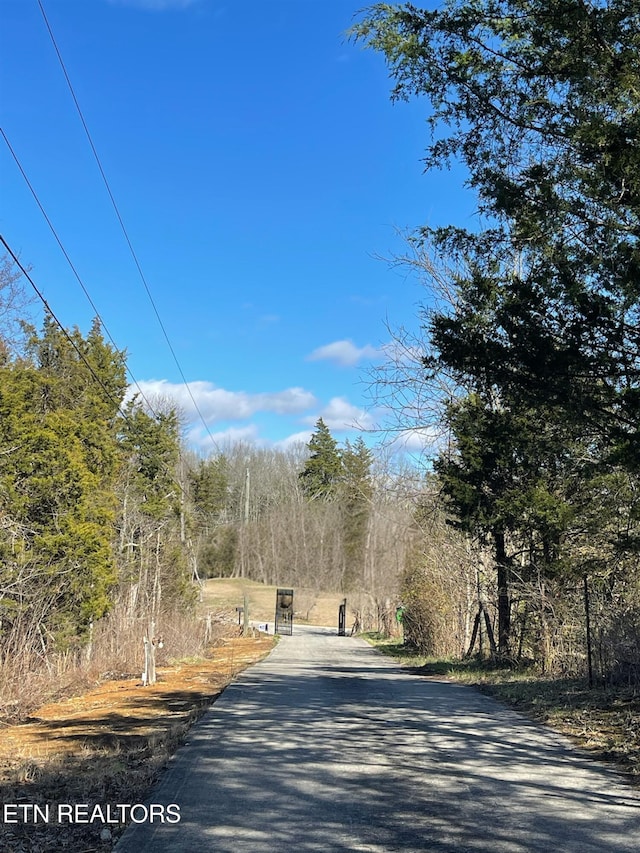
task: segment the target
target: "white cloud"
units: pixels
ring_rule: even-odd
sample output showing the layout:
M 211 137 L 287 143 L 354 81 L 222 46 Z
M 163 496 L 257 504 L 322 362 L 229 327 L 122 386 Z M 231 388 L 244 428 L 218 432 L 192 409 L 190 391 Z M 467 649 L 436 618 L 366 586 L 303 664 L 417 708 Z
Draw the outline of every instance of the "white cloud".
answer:
M 236 444 L 260 444 L 258 429 L 254 423 L 241 427 L 231 427 L 227 429 L 211 433 L 206 431 L 201 424 L 194 424 L 187 432 L 185 437 L 188 445 L 195 448 L 200 448 L 206 451 L 217 451 Z
M 342 366 L 353 366 L 363 360 L 375 358 L 380 354 L 379 350 L 367 344 L 363 347 L 359 348 L 350 340 L 347 339 L 333 342 L 315 349 L 306 359 L 311 361 L 324 360 L 331 361 Z
M 330 430 L 339 431 L 358 429 L 367 429 L 373 427 L 372 417 L 363 409 L 352 404 L 344 397 L 334 397 L 329 402 L 317 415 L 304 417 L 304 422 L 311 424 L 317 422 L 318 417 L 322 417 L 323 421 Z
M 296 445 L 300 444 L 307 445 L 309 442 L 313 432 L 310 428 L 309 430 L 297 432 L 275 443 L 274 447 L 281 450 L 286 450 Z
M 404 430 L 397 435 L 393 442 L 394 447 L 410 453 L 432 454 L 440 450 L 443 443 L 443 437 L 440 431 L 434 428 L 428 427 L 423 428 L 411 429 Z
M 206 381 L 196 381 L 185 384 L 162 379 L 143 381 L 128 387 L 127 400 L 138 394 L 141 404 L 147 403 L 155 410 L 166 410 L 167 406 L 176 406 L 182 415 L 185 428 L 185 439 L 189 445 L 210 451 L 212 443 L 219 448 L 234 443 L 243 443 L 276 447 L 285 451 L 297 444 L 308 444 L 317 420 L 321 417 L 332 432 L 342 433 L 364 429 L 375 429 L 375 424 L 372 415 L 343 396 L 332 397 L 323 407 L 311 392 L 299 387 L 294 387 L 276 391 L 251 394 L 244 391 L 230 391 Z M 305 427 L 276 442 L 261 437 L 261 428 L 253 419 L 260 415 L 282 417 L 284 429 L 294 427 L 296 421 Z M 197 404 L 198 412 L 190 395 Z
M 291 415 L 300 414 L 315 405 L 317 401 L 312 393 L 302 388 L 296 387 L 274 392 L 252 394 L 242 391 L 229 391 L 204 381 L 176 384 L 163 380 L 140 381 L 136 386 L 130 386 L 128 390 L 129 398 L 139 391 L 154 407 L 154 401 L 168 399 L 183 411 L 188 421 L 195 421 L 200 419 L 196 406 L 205 422 L 209 425 L 223 421 L 245 421 L 260 411 L 282 415 Z
M 267 411 L 279 414 L 298 414 L 308 409 L 316 403 L 316 398 L 312 393 L 298 387 L 294 387 L 283 391 L 270 393 L 265 393 L 253 395 L 253 399 L 259 402 L 259 411 Z

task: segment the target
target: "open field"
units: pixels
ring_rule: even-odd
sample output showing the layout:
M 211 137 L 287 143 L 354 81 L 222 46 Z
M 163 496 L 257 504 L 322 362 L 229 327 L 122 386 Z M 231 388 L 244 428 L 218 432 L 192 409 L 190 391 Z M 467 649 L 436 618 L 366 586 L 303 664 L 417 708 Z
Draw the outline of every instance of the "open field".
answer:
M 235 612 L 235 607 L 242 607 L 246 596 L 248 606 L 249 620 L 270 623 L 273 631 L 277 587 L 265 585 L 251 580 L 222 578 L 224 579 L 210 579 L 204 582 L 203 599 L 200 606 L 203 613 L 225 609 Z M 327 593 L 298 587 L 294 592 L 294 621 L 321 626 L 337 626 L 339 605 L 345 597 L 339 593 Z M 352 627 L 354 616 L 347 600 L 347 631 Z

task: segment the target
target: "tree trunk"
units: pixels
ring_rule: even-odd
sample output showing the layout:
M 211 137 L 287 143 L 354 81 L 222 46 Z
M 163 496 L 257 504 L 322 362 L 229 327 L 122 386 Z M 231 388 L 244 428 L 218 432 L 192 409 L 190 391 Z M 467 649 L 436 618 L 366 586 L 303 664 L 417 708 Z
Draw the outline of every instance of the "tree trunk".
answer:
M 511 620 L 509 587 L 510 575 L 509 563 L 506 553 L 504 532 L 500 530 L 494 532 L 495 552 L 497 568 L 498 603 L 498 653 L 501 658 L 509 655 L 510 649 Z

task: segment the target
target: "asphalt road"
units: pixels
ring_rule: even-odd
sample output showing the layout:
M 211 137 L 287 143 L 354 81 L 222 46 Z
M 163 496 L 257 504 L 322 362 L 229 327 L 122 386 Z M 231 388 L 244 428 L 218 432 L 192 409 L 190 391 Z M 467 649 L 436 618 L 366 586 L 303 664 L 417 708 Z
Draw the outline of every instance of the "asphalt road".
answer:
M 640 798 L 612 771 L 571 748 L 565 739 L 530 722 L 470 688 L 410 675 L 357 639 L 338 637 L 334 630 L 295 627 L 293 637 L 284 637 L 267 659 L 241 674 L 191 732 L 188 743 L 178 751 L 149 800 L 154 804 L 178 804 L 180 823 L 141 823 L 128 829 L 116 849 L 122 853 L 195 853 L 210 851 L 234 853 L 375 851 L 381 853 L 400 851 L 523 853 L 610 853 L 640 851 Z

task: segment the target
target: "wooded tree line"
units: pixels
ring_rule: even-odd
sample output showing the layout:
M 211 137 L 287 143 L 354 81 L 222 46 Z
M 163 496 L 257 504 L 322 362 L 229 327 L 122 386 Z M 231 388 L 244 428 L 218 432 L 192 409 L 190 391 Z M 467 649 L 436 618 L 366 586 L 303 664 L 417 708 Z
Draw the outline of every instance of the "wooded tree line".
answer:
M 362 438 L 339 445 L 320 418 L 309 442 L 284 451 L 236 443 L 203 458 L 183 444 L 180 413 L 166 400 L 149 400 L 139 393 L 130 398 L 124 355 L 106 342 L 97 320 L 85 337 L 77 329 L 65 331 L 49 316 L 39 331 L 23 322 L 23 337 L 5 335 L 0 375 L 0 652 L 3 664 L 51 667 L 56 656 L 90 654 L 95 639 L 109 648 L 113 665 L 129 671 L 151 626 L 164 633 L 178 611 L 194 619 L 200 583 L 208 578 L 232 576 L 297 587 L 299 607 L 309 609 L 318 590 L 342 591 L 363 627 L 393 632 L 403 572 L 422 560 L 424 538 L 415 511 L 415 499 L 425 488 L 423 475 L 413 469 L 398 470 L 374 457 Z M 8 265 L 0 282 L 0 301 L 16 284 L 16 276 Z M 455 534 L 441 524 L 437 547 Z
M 316 590 L 342 591 L 367 627 L 391 626 L 399 594 L 399 581 L 410 554 L 417 531 L 414 520 L 413 502 L 418 474 L 391 470 L 376 459 L 362 438 L 340 445 L 320 418 L 308 444 L 283 451 L 236 444 L 219 455 L 199 462 L 198 477 L 201 484 L 210 475 L 212 483 L 225 483 L 216 502 L 209 504 L 209 517 L 200 514 L 198 525 L 198 548 L 200 572 L 209 577 L 229 575 L 248 578 L 270 584 L 284 584 L 305 589 L 310 600 Z
M 417 359 L 392 364 L 383 376 L 386 394 L 405 411 L 405 426 L 426 426 L 414 413 L 433 417 L 447 435 L 433 467 L 453 521 L 483 555 L 478 597 L 496 612 L 496 654 L 504 658 L 530 657 L 550 668 L 585 672 L 585 606 L 591 605 L 593 660 L 604 676 L 638 679 L 640 654 L 639 488 L 640 362 L 640 5 L 634 0 L 539 2 L 535 0 L 450 0 L 435 11 L 380 3 L 367 9 L 353 30 L 353 36 L 386 57 L 395 99 L 424 98 L 431 134 L 424 157 L 427 169 L 461 165 L 479 206 L 476 228 L 424 227 L 411 235 L 407 261 L 423 275 L 428 291 Z M 409 373 L 414 395 L 408 406 L 395 391 L 405 393 Z M 396 342 L 407 348 L 406 332 Z
M 97 320 L 85 337 L 76 329 L 66 332 L 47 316 L 40 332 L 24 322 L 21 343 L 5 338 L 0 367 L 0 648 L 3 665 L 23 661 L 49 665 L 51 654 L 89 649 L 100 619 L 115 608 L 121 608 L 124 622 L 136 635 L 136 646 L 154 619 L 167 609 L 188 607 L 195 600 L 182 528 L 184 500 L 179 475 L 180 425 L 175 410 L 151 411 L 138 400 L 124 401 L 127 384 L 124 355 L 106 343 Z M 17 275 L 6 264 L 0 284 L 0 303 L 16 284 Z M 123 635 L 113 639 L 115 646 L 131 638 Z M 128 665 L 124 655 L 119 665 Z
M 209 577 L 235 576 L 307 589 L 310 605 L 316 590 L 341 590 L 366 625 L 391 628 L 398 587 L 415 535 L 412 504 L 416 483 L 379 466 L 362 439 L 339 446 L 321 419 L 309 443 L 286 451 L 236 444 L 202 458 L 183 442 L 180 412 L 167 400 L 147 399 L 128 384 L 125 355 L 106 341 L 97 319 L 87 335 L 63 329 L 48 315 L 39 331 L 24 321 L 18 272 L 7 262 L 0 277 L 2 355 L 0 361 L 0 653 L 2 666 L 50 667 L 58 657 L 90 655 L 96 639 L 109 648 L 113 665 L 127 672 L 137 665 L 142 637 L 164 631 L 178 612 L 194 620 L 200 582 Z
M 200 516 L 198 547 L 200 573 L 210 577 L 233 575 L 272 584 L 293 585 L 303 617 L 317 590 L 339 591 L 345 595 L 361 629 L 378 631 L 390 635 L 400 631 L 395 612 L 403 604 L 406 640 L 430 653 L 462 656 L 469 645 L 477 602 L 477 557 L 468 537 L 448 524 L 435 478 L 398 457 L 385 458 L 379 448 L 375 455 L 361 438 L 340 445 L 320 418 L 308 444 L 280 451 L 235 444 L 220 455 L 198 462 L 200 484 L 210 475 L 212 490 L 219 498 L 209 505 L 210 517 Z

